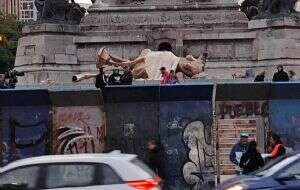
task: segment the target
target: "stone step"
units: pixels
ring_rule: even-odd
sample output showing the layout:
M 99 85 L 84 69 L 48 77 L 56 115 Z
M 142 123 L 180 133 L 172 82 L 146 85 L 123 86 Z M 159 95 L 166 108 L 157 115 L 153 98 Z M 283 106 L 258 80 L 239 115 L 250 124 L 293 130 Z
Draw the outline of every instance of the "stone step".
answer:
M 250 124 L 237 124 L 239 125 L 231 124 L 224 124 L 226 125 L 222 124 L 219 124 L 218 127 L 220 129 L 233 129 L 248 128 L 256 128 L 256 125 Z
M 255 133 L 257 129 L 252 127 L 251 128 L 249 127 L 250 128 L 244 127 L 246 128 L 238 128 L 240 129 L 232 128 L 225 128 L 221 129 L 219 128 L 218 130 L 219 134 L 224 132 L 225 133 L 229 133 L 238 134 L 238 135 L 242 132 L 251 133 Z
M 233 164 L 229 159 L 229 157 L 227 160 L 225 159 L 220 162 L 219 161 L 220 165 L 225 166 L 235 166 Z
M 220 147 L 222 144 L 229 144 L 233 145 L 237 143 L 239 140 L 238 138 L 223 138 L 219 140 Z M 249 142 L 255 140 L 255 138 L 249 138 Z
M 220 175 L 235 175 L 236 174 L 235 169 L 231 169 L 229 170 L 222 170 L 220 171 Z

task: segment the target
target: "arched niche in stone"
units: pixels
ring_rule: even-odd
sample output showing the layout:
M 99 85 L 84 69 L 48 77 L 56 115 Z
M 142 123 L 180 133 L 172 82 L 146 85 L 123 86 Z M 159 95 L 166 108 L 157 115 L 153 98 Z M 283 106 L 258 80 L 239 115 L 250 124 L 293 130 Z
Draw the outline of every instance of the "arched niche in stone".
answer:
M 168 51 L 173 52 L 173 50 L 172 45 L 168 42 L 163 42 L 159 44 L 157 50 L 160 51 Z

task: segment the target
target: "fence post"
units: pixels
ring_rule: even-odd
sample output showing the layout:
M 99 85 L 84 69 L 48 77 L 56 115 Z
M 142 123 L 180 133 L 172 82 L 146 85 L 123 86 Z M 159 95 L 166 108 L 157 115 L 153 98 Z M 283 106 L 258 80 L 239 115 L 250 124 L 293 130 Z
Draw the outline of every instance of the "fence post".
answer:
M 2 110 L 0 107 L 0 167 L 2 167 L 3 163 L 3 154 L 4 150 L 3 137 L 3 133 L 2 118 Z
M 216 106 L 216 94 L 217 84 L 218 83 L 214 82 L 213 87 L 212 105 L 213 123 L 213 132 L 215 151 L 215 165 L 216 183 L 216 187 L 220 182 L 220 175 L 219 158 L 219 138 L 218 140 L 219 135 L 217 119 Z

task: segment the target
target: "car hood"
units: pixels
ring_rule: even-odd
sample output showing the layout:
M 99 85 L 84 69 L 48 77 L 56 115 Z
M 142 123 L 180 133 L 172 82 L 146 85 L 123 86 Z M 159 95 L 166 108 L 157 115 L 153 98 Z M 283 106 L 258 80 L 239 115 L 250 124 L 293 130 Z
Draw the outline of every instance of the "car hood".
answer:
M 270 177 L 259 177 L 247 175 L 242 175 L 228 180 L 221 184 L 218 189 L 222 190 L 235 185 L 239 184 L 247 188 L 248 189 L 247 187 L 251 187 L 251 189 L 269 188 L 272 187 L 277 186 L 277 182 L 273 179 Z

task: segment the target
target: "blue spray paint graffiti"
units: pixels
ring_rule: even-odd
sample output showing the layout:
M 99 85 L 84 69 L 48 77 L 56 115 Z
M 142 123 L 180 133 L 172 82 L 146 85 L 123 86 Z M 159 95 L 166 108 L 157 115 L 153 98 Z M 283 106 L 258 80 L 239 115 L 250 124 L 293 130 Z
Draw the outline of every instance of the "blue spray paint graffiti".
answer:
M 3 164 L 7 164 L 7 163 L 21 158 L 25 158 L 35 156 L 45 155 L 47 152 L 48 135 L 49 115 L 49 110 L 48 106 L 28 106 L 24 107 L 2 107 L 2 117 L 3 135 L 2 133 L 3 141 L 3 147 L 5 147 L 5 150 L 3 154 Z
M 300 100 L 271 100 L 270 102 L 269 100 L 270 120 L 270 124 L 271 130 L 279 135 L 280 135 L 282 140 L 285 145 L 294 149 L 295 150 L 300 150 Z

